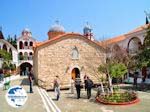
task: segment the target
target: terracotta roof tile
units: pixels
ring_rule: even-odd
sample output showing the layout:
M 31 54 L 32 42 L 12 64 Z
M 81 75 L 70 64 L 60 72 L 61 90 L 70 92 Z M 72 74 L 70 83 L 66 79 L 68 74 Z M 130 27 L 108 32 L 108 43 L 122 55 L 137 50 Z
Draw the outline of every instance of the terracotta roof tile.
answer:
M 61 38 L 65 36 L 67 37 L 73 35 L 85 37 L 87 40 L 101 47 L 102 47 L 98 42 L 92 41 L 88 39 L 84 36 L 78 33 L 64 33 L 66 34 L 62 34 L 55 37 L 51 39 L 44 42 L 38 43 L 36 44 L 35 49 L 39 47 L 52 42 Z
M 124 40 L 126 38 L 125 35 L 121 35 L 110 39 L 105 40 L 101 42 L 100 41 L 100 45 L 104 46 L 114 43 Z
M 99 42 L 100 45 L 104 47 L 105 46 L 107 45 L 105 44 L 109 45 L 107 44 L 112 44 L 123 40 L 128 37 L 127 36 L 127 35 L 138 32 L 143 30 L 149 25 L 150 25 L 150 24 L 146 24 L 144 25 L 143 25 L 125 34 L 118 36 L 114 37 L 110 39 L 105 40 L 101 42 Z

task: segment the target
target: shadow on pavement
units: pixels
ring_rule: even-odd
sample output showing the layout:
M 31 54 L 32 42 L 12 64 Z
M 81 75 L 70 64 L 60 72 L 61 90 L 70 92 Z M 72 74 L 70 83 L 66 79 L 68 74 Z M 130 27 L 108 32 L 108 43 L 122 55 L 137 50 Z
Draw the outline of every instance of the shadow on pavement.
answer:
M 29 81 L 28 78 L 25 78 L 22 80 L 20 85 L 29 85 Z
M 122 89 L 128 90 L 139 91 L 146 92 L 150 93 L 150 85 L 148 84 L 144 84 L 140 83 L 142 84 L 138 84 L 137 87 L 131 84 L 131 85 L 119 87 Z

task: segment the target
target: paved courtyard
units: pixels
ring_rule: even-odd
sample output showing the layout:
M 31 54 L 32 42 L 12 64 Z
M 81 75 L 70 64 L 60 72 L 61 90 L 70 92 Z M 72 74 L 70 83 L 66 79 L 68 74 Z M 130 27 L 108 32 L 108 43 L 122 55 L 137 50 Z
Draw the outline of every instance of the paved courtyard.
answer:
M 59 101 L 55 101 L 55 95 L 53 91 L 45 92 L 47 93 L 41 92 L 45 90 L 40 89 L 39 90 L 37 86 L 34 86 L 34 93 L 32 94 L 28 93 L 28 99 L 25 105 L 17 109 L 9 106 L 6 101 L 5 98 L 6 90 L 2 90 L 4 89 L 0 88 L 0 112 L 150 112 L 150 92 L 149 90 L 143 91 L 137 91 L 140 99 L 141 100 L 139 103 L 126 106 L 114 106 L 104 105 L 96 102 L 94 98 L 96 94 L 96 90 L 92 90 L 92 95 L 91 99 L 87 99 L 85 90 L 83 89 L 82 88 L 81 95 L 81 99 L 76 99 L 76 94 L 72 94 L 71 95 L 70 90 L 61 90 L 61 97 Z M 20 85 L 28 92 L 29 89 L 28 80 L 26 77 L 22 77 L 19 79 L 11 81 L 11 86 L 16 85 Z M 53 99 L 54 103 L 60 111 L 58 111 L 54 110 L 55 106 L 51 106 L 53 105 L 52 101 Z M 127 89 L 133 89 L 131 88 L 133 87 L 129 88 Z

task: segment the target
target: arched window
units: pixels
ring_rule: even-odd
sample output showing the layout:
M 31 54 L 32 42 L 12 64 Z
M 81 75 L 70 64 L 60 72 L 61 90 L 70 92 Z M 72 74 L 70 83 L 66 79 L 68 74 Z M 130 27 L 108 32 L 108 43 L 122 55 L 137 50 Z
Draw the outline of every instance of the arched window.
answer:
M 23 53 L 21 51 L 19 54 L 19 60 L 23 60 Z
M 31 40 L 30 45 L 31 46 L 33 46 L 33 42 Z
M 29 54 L 29 60 L 32 60 L 33 54 L 31 51 Z
M 79 53 L 77 47 L 74 47 L 72 50 L 72 55 L 71 53 L 72 59 L 79 59 Z
M 28 42 L 26 40 L 24 44 L 26 46 L 28 46 Z
M 24 60 L 28 60 L 28 53 L 26 51 L 24 54 Z
M 3 50 L 7 51 L 7 47 L 4 43 L 3 48 Z
M 19 43 L 19 49 L 23 49 L 23 42 L 21 40 Z

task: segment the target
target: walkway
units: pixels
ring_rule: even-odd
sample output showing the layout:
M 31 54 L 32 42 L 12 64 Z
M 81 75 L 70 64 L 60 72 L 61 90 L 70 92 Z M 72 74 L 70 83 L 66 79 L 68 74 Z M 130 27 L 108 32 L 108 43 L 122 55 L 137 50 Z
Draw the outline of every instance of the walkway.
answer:
M 34 93 L 29 93 L 29 87 L 28 83 L 29 85 L 28 78 L 26 77 L 20 77 L 22 78 L 17 78 L 17 80 L 12 80 L 11 82 L 11 86 L 16 85 L 20 85 L 27 91 L 28 95 L 28 99 L 25 105 L 19 108 L 14 108 L 8 105 L 5 98 L 6 90 L 3 90 L 3 88 L 0 88 L 0 112 L 61 112 L 60 110 L 54 103 L 49 96 L 48 96 L 46 91 L 40 88 L 39 88 L 36 86 L 33 87 Z
M 150 108 L 150 90 L 144 89 L 144 91 L 137 91 L 140 99 L 141 100 L 139 103 L 126 106 L 114 106 L 104 105 L 96 102 L 95 99 L 96 91 L 92 90 L 92 95 L 91 99 L 87 99 L 86 93 L 84 89 L 82 89 L 81 94 L 81 99 L 76 99 L 76 94 L 71 94 L 69 90 L 65 90 L 61 91 L 61 97 L 59 101 L 57 101 L 55 100 L 55 96 L 53 91 L 46 92 L 46 91 L 36 86 L 33 87 L 34 92 L 33 94 L 29 93 L 28 94 L 28 99 L 25 105 L 17 109 L 12 107 L 8 105 L 5 99 L 5 97 L 6 91 L 2 90 L 2 88 L 0 88 L 0 112 L 150 112 L 149 110 Z M 29 88 L 28 81 L 27 77 L 21 77 L 21 78 L 11 81 L 11 86 L 16 85 L 21 85 L 28 93 Z M 133 89 L 132 86 L 133 85 L 124 85 L 124 89 Z
M 138 91 L 137 92 L 141 101 L 139 103 L 125 106 L 116 106 L 104 105 L 96 102 L 94 96 L 95 98 L 96 92 L 97 91 L 92 90 L 92 96 L 90 100 L 88 99 L 87 98 L 86 93 L 84 89 L 82 89 L 81 93 L 81 99 L 77 99 L 76 96 L 76 94 L 71 94 L 69 90 L 61 91 L 61 97 L 59 101 L 54 101 L 62 111 L 63 112 L 150 112 L 150 91 L 144 91 L 146 92 Z M 51 91 L 47 93 L 51 96 L 54 100 L 55 98 L 54 92 Z M 130 87 L 125 88 L 127 89 L 132 89 L 132 85 L 126 85 Z

